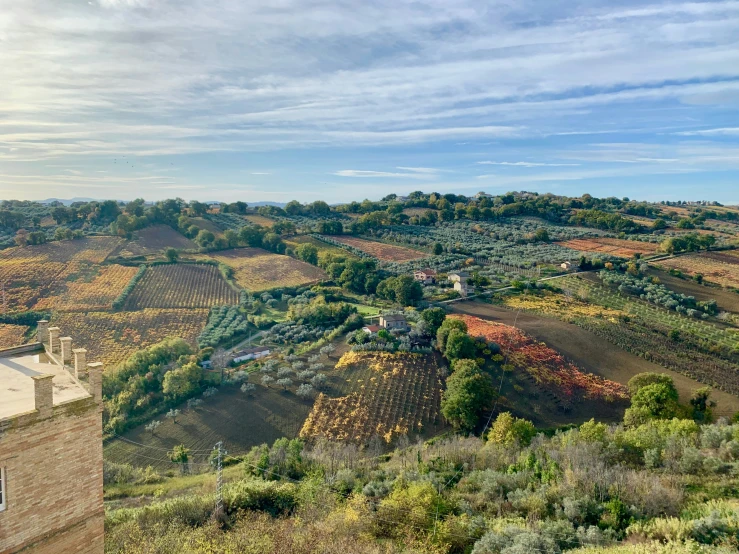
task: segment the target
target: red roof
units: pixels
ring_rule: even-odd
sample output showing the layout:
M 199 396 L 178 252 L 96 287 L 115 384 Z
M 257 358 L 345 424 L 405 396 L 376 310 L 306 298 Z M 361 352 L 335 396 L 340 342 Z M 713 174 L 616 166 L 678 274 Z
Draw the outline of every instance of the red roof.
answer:
M 371 332 L 372 333 L 376 333 L 380 331 L 381 329 L 382 328 L 376 325 L 368 325 L 362 328 L 365 330 L 367 330 Z
M 436 276 L 436 271 L 435 271 L 431 269 L 422 269 L 424 270 L 420 270 L 416 271 L 416 273 L 420 273 L 430 277 Z

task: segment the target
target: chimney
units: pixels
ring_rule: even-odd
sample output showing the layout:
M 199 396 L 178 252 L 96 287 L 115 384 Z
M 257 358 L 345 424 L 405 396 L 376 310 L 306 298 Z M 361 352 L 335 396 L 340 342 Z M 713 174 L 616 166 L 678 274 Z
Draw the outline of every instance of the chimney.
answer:
M 62 361 L 65 365 L 72 360 L 72 337 L 60 337 L 61 351 L 61 355 Z
M 49 320 L 41 320 L 37 322 L 37 341 L 44 344 L 48 343 L 49 335 Z
M 49 348 L 52 353 L 59 353 L 60 347 L 59 336 L 60 338 L 60 331 L 59 327 L 51 327 L 48 329 L 49 337 Z
M 42 375 L 33 376 L 34 386 L 35 409 L 37 410 L 41 419 L 46 419 L 52 415 L 53 407 L 53 385 L 52 380 L 54 376 L 51 374 L 40 374 Z
M 102 382 L 103 364 L 100 362 L 96 362 L 87 364 L 87 367 L 89 379 L 88 380 L 91 393 L 96 403 L 102 403 Z
M 82 348 L 72 350 L 74 357 L 75 377 L 78 379 L 84 378 L 87 374 L 87 370 L 86 357 L 87 349 Z

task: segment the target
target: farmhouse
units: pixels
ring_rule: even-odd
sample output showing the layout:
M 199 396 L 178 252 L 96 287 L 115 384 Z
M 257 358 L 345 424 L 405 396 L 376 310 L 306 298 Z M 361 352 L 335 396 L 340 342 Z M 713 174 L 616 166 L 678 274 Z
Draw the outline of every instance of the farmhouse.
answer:
M 414 279 L 422 284 L 427 285 L 434 284 L 436 280 L 436 271 L 427 268 L 427 269 L 418 270 L 414 272 Z
M 363 326 L 362 331 L 370 335 L 375 335 L 382 329 L 380 326 L 376 325 L 368 325 L 364 327 Z
M 391 315 L 386 315 L 380 316 L 379 321 L 379 326 L 387 330 L 406 330 L 408 327 L 406 320 L 404 316 L 399 314 L 395 314 Z
M 454 284 L 454 290 L 458 292 L 462 298 L 466 297 L 474 292 L 474 287 L 465 280 L 461 281 L 456 281 Z
M 104 525 L 102 427 L 102 363 L 86 363 L 86 349 L 72 349 L 72 338 L 60 336 L 59 327 L 49 327 L 48 321 L 39 321 L 37 332 L 37 342 L 0 351 L 0 503 L 0 552 L 44 554 L 71 552 L 78 554 L 102 554 Z
M 240 363 L 244 361 L 259 359 L 266 356 L 270 355 L 270 348 L 265 346 L 261 346 L 263 347 L 258 347 L 247 349 L 237 352 L 231 362 Z
M 448 274 L 448 280 L 453 283 L 465 282 L 469 277 L 469 272 L 460 271 L 458 272 L 453 272 Z
M 565 270 L 569 271 L 570 270 L 577 269 L 579 265 L 573 263 L 569 261 L 566 261 L 562 263 L 560 267 Z
M 482 192 L 482 191 L 475 194 L 474 198 L 480 200 L 478 199 L 489 198 L 493 198 L 493 195 L 489 194 L 490 193 Z

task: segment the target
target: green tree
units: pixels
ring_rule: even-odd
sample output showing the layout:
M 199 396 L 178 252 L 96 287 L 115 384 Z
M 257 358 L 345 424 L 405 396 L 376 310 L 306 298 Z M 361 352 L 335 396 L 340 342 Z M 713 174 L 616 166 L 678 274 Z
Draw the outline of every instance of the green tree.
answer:
M 446 318 L 446 313 L 444 309 L 439 307 L 425 309 L 421 314 L 423 320 L 427 325 L 428 333 L 434 337 Z
M 179 257 L 179 253 L 177 249 L 173 248 L 168 248 L 165 253 L 165 255 L 169 262 L 174 263 L 178 261 Z
M 442 396 L 441 411 L 446 420 L 458 431 L 469 433 L 474 429 L 483 410 L 487 408 L 494 396 L 493 386 L 489 375 L 482 372 L 473 360 L 459 360 L 455 365 L 455 371 L 447 380 L 447 387 Z
M 189 458 L 190 449 L 186 448 L 183 443 L 174 447 L 172 451 L 168 452 L 169 459 L 173 462 L 181 465 L 181 470 L 183 474 L 187 472 L 187 466 Z
M 195 241 L 199 246 L 204 247 L 210 246 L 214 243 L 215 239 L 215 235 L 210 231 L 206 229 L 200 229 L 196 237 L 195 236 Z
M 401 275 L 396 278 L 394 283 L 395 297 L 396 302 L 404 306 L 410 306 L 415 304 L 415 302 L 423 298 L 423 289 L 420 283 L 415 280 L 411 275 Z
M 296 248 L 295 252 L 298 258 L 304 261 L 313 265 L 318 265 L 318 249 L 314 245 L 310 244 L 301 244 Z
M 436 334 L 437 346 L 440 352 L 445 352 L 447 339 L 451 331 L 455 329 L 462 331 L 465 333 L 467 332 L 467 326 L 465 322 L 459 319 L 445 319 L 439 328 Z
M 457 360 L 468 358 L 471 359 L 475 357 L 476 351 L 475 341 L 465 332 L 458 329 L 453 329 L 449 332 L 445 345 L 444 354 L 447 359 L 453 362 Z
M 695 421 L 703 423 L 710 423 L 713 419 L 712 408 L 715 407 L 716 403 L 710 400 L 711 388 L 706 386 L 695 390 L 691 399 L 690 400 L 690 404 L 692 408 L 692 416 Z
M 433 247 L 433 254 L 438 256 L 439 255 L 443 254 L 444 250 L 442 244 L 438 242 L 436 242 Z
M 488 434 L 487 441 L 494 443 L 509 446 L 517 443 L 523 446 L 529 445 L 531 441 L 536 434 L 536 430 L 532 422 L 520 418 L 516 418 L 508 412 L 503 412 L 498 415 Z
M 670 419 L 676 417 L 679 413 L 678 397 L 677 392 L 672 383 L 668 384 L 660 383 L 653 383 L 639 388 L 637 392 L 631 396 L 631 407 L 627 409 L 624 418 L 624 423 L 629 426 L 639 425 L 653 419 Z
M 178 368 L 168 371 L 164 376 L 162 387 L 163 393 L 177 399 L 181 399 L 191 395 L 198 390 L 200 382 L 202 379 L 202 367 L 193 361 Z

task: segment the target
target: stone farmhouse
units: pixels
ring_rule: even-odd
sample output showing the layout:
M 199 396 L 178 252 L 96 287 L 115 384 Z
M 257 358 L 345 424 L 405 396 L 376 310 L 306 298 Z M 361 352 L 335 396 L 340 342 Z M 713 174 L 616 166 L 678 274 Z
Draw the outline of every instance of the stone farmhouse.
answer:
M 389 331 L 394 330 L 400 330 L 404 331 L 408 329 L 408 325 L 404 316 L 399 314 L 395 314 L 391 315 L 381 315 L 379 318 L 379 326 Z
M 413 276 L 415 280 L 425 285 L 430 285 L 435 283 L 437 272 L 431 269 L 422 269 L 414 272 Z
M 102 363 L 87 363 L 85 349 L 73 349 L 71 337 L 61 337 L 59 327 L 49 327 L 48 321 L 39 321 L 37 331 L 37 342 L 0 351 L 0 554 L 51 554 L 102 554 L 104 525 L 102 427 Z

